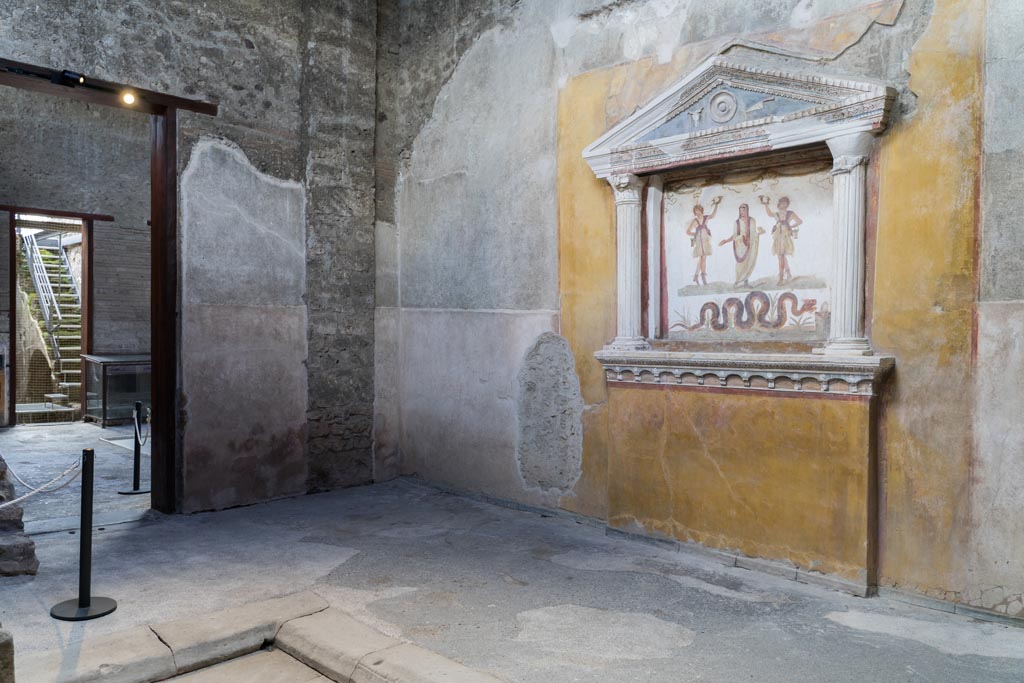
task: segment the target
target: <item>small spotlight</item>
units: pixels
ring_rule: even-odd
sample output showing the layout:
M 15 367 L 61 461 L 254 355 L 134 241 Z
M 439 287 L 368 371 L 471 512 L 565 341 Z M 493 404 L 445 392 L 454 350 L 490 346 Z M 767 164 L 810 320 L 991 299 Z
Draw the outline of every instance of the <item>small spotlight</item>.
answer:
M 135 94 L 129 91 L 127 91 L 122 93 L 121 98 L 124 103 L 128 105 L 132 105 L 136 102 L 136 98 Z
M 75 87 L 78 85 L 84 84 L 85 80 L 84 76 L 75 72 L 66 70 L 59 72 L 55 71 L 51 73 L 50 80 L 53 84 L 62 85 L 68 87 Z

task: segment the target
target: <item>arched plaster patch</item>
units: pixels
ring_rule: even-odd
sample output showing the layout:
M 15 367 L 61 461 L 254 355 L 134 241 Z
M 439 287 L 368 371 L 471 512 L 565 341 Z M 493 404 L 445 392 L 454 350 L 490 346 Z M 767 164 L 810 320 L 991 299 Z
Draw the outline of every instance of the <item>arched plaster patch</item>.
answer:
M 194 145 L 187 167 L 181 177 L 182 275 L 182 295 L 185 302 L 210 303 L 300 305 L 305 294 L 305 189 L 301 183 L 277 178 L 259 171 L 240 148 L 223 140 L 204 138 Z

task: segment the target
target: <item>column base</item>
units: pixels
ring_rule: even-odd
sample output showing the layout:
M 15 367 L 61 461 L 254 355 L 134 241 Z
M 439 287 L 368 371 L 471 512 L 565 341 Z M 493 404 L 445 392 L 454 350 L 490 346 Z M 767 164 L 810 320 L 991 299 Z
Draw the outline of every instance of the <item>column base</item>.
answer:
M 865 338 L 857 339 L 844 339 L 830 340 L 823 348 L 815 348 L 812 352 L 816 354 L 840 356 L 870 356 L 874 354 L 869 341 Z
M 611 343 L 605 346 L 605 350 L 622 351 L 631 351 L 650 350 L 651 346 L 645 338 L 641 337 L 616 337 Z

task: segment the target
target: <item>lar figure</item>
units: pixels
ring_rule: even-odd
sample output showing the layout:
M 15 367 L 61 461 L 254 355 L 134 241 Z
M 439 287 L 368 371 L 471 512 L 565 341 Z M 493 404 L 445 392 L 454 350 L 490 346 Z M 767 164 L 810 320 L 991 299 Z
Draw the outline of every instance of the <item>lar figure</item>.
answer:
M 706 260 L 712 250 L 710 229 L 707 222 L 715 217 L 722 198 L 720 195 L 712 200 L 713 209 L 710 215 L 705 215 L 704 208 L 701 204 L 696 204 L 693 208 L 694 217 L 685 232 L 691 239 L 691 245 L 693 249 L 693 256 L 698 259 L 698 265 L 693 277 L 694 283 L 707 285 L 706 266 Z
M 736 267 L 736 286 L 750 287 L 749 278 L 755 267 L 759 249 L 759 236 L 765 233 L 764 228 L 758 227 L 755 220 L 749 216 L 749 206 L 744 203 L 739 206 L 739 218 L 735 221 L 733 235 L 719 243 L 720 247 L 732 241 Z
M 789 209 L 790 201 L 788 197 L 784 196 L 778 199 L 776 212 L 770 208 L 771 199 L 765 195 L 760 195 L 759 199 L 769 216 L 776 220 L 772 230 L 772 236 L 773 242 L 772 253 L 777 256 L 779 269 L 778 284 L 780 285 L 787 281 L 793 279 L 788 262 L 788 257 L 794 254 L 794 240 L 798 235 L 798 228 L 803 222 L 797 214 Z

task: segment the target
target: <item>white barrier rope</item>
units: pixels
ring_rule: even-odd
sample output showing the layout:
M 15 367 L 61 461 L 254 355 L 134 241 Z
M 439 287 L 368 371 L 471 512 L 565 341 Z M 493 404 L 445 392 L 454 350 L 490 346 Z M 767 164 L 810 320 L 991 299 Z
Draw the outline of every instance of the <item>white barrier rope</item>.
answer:
M 150 418 L 148 414 L 145 421 L 146 427 L 146 435 L 144 439 L 139 432 L 139 425 L 142 421 L 134 409 L 133 411 L 133 421 L 135 434 L 138 439 L 141 446 L 145 446 L 150 435 L 150 426 L 149 428 Z M 149 412 L 147 408 L 147 413 Z
M 13 475 L 16 480 L 29 489 L 29 493 L 5 502 L 0 503 L 0 509 L 15 505 L 40 493 L 45 493 L 57 491 L 67 486 L 75 480 L 80 473 L 81 464 L 81 459 L 79 459 L 58 476 L 39 487 L 33 487 L 20 478 L 14 470 L 7 464 L 8 471 Z M 66 481 L 56 486 L 52 486 L 72 473 L 74 474 Z

